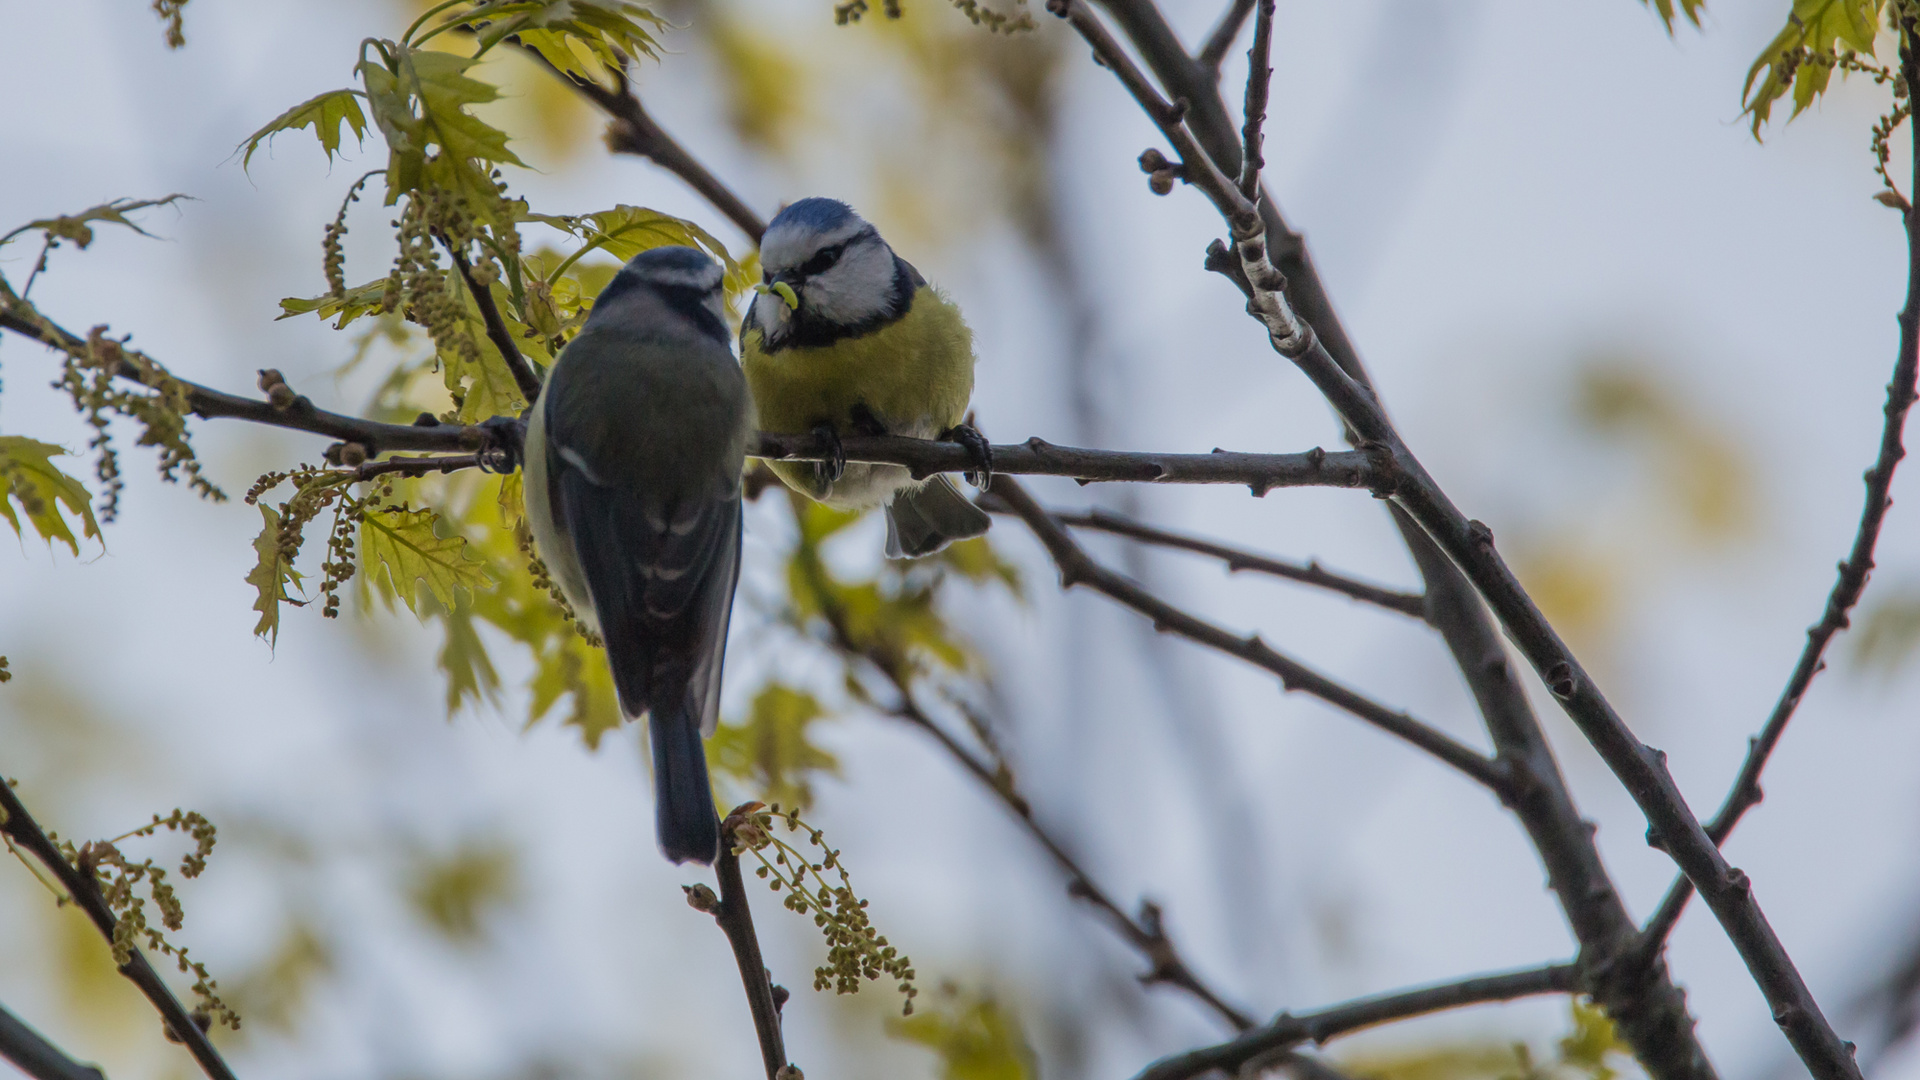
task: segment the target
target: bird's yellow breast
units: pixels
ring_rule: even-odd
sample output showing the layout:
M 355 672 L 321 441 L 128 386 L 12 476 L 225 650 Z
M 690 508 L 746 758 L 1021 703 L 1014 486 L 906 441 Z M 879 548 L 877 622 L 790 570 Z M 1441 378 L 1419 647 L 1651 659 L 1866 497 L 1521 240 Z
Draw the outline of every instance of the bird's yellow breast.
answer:
M 956 306 L 931 285 L 920 287 L 907 314 L 874 332 L 818 347 L 792 347 L 770 353 L 763 350 L 761 330 L 753 327 L 742 338 L 742 361 L 760 429 L 780 433 L 805 433 L 824 423 L 848 433 L 854 407 L 864 405 L 892 433 L 932 438 L 964 420 L 973 384 L 974 359 L 970 331 Z

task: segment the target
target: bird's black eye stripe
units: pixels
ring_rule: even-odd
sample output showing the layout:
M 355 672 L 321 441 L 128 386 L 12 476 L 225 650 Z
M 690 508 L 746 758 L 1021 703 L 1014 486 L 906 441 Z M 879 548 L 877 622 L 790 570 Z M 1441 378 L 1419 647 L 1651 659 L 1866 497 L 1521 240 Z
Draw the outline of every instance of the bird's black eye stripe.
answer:
M 845 250 L 846 244 L 842 243 L 829 246 L 820 250 L 798 269 L 801 276 L 811 276 L 825 271 L 834 264 Z

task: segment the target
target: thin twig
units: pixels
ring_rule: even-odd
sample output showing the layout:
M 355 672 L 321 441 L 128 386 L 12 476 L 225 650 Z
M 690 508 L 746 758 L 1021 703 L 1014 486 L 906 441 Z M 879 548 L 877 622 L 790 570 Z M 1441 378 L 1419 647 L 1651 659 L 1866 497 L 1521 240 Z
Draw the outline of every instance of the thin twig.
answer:
M 1820 620 L 1807 630 L 1807 641 L 1781 695 L 1760 733 L 1750 741 L 1749 750 L 1728 796 L 1705 829 L 1715 844 L 1723 844 L 1743 815 L 1763 798 L 1759 777 L 1814 678 L 1825 668 L 1824 652 L 1836 634 L 1850 625 L 1849 614 L 1861 598 L 1874 565 L 1874 551 L 1891 502 L 1889 492 L 1896 468 L 1906 454 L 1902 436 L 1908 412 L 1915 401 L 1920 352 L 1920 216 L 1909 210 L 1903 215 L 1909 250 L 1909 291 L 1899 319 L 1900 337 L 1898 356 L 1887 389 L 1882 436 L 1875 464 L 1865 475 L 1866 496 L 1860 522 L 1847 558 L 1841 564 Z M 1644 932 L 1648 951 L 1660 950 L 1694 891 L 1684 875 L 1675 881 Z M 1920 75 L 1910 20 L 1903 24 L 1902 69 L 1910 87 Z M 1915 190 L 1920 190 L 1920 144 L 1915 144 L 1913 166 Z
M 370 454 L 396 450 L 474 450 L 486 444 L 487 434 L 478 427 L 440 424 L 424 426 L 386 424 L 318 409 L 304 396 L 298 396 L 284 409 L 261 399 L 236 396 L 185 380 L 176 379 L 186 390 L 190 410 L 202 419 L 229 418 L 322 435 L 362 445 Z M 37 322 L 23 313 L 0 306 L 0 327 L 67 353 L 87 349 L 86 341 L 43 319 Z M 114 374 L 131 381 L 140 382 L 138 369 L 125 361 Z
M 1135 1080 L 1189 1080 L 1213 1070 L 1234 1070 L 1250 1059 L 1271 1051 L 1310 1042 L 1318 1044 L 1368 1027 L 1463 1006 L 1508 1001 L 1527 996 L 1572 992 L 1575 988 L 1575 965 L 1555 964 L 1542 967 L 1466 979 L 1440 985 L 1362 999 L 1298 1016 L 1283 1013 L 1268 1024 L 1221 1044 L 1165 1058 L 1138 1074 Z
M 1155 528 L 1097 508 L 1085 513 L 1049 512 L 1054 519 L 1069 527 L 1089 529 L 1123 536 L 1153 545 L 1194 552 L 1222 560 L 1230 571 L 1251 571 L 1275 576 L 1339 593 L 1350 598 L 1416 618 L 1426 618 L 1426 597 L 1383 587 L 1324 570 L 1317 562 L 1298 564 L 1240 550 L 1206 540 Z
M 355 480 L 366 481 L 382 475 L 395 474 L 407 476 L 423 476 L 437 473 L 444 474 L 482 466 L 482 454 L 467 454 L 463 455 L 438 455 L 418 457 L 397 456 L 365 463 L 355 468 Z
M 116 919 L 93 873 L 83 871 L 64 857 L 17 797 L 9 782 L 0 775 L 0 831 L 44 864 L 55 876 L 70 898 L 85 912 L 109 943 L 115 942 Z M 116 969 L 139 989 L 160 1014 L 170 1038 L 185 1045 L 210 1080 L 234 1080 L 234 1075 L 206 1035 L 166 985 L 137 946 L 127 942 L 129 960 Z
M 0 1057 L 12 1063 L 34 1080 L 106 1080 L 98 1068 L 77 1062 L 4 1008 L 0 1006 Z
M 475 279 L 470 265 L 464 254 L 442 237 L 453 262 L 481 314 L 489 339 L 500 353 L 529 409 L 538 398 L 541 388 L 540 378 L 520 351 L 495 302 L 490 290 Z
M 680 177 L 740 229 L 757 245 L 765 231 L 765 221 L 652 119 L 633 90 L 624 70 L 612 69 L 614 84 L 611 88 L 556 68 L 535 50 L 521 45 L 523 51 L 608 115 L 607 146 L 614 152 L 642 156 Z M 509 38 L 518 46 L 518 38 Z
M 870 705 L 927 733 L 967 772 L 993 794 L 1055 862 L 1067 879 L 1067 894 L 1092 906 L 1148 962 L 1149 970 L 1138 977 L 1144 985 L 1163 984 L 1181 989 L 1201 1001 L 1236 1030 L 1250 1030 L 1254 1022 L 1247 1013 L 1229 1004 L 1191 970 L 1166 931 L 1162 910 L 1151 901 L 1143 901 L 1137 918 L 1123 909 L 1037 820 L 1029 803 L 1015 788 L 1012 775 L 990 745 L 996 764 L 981 761 L 921 708 L 913 692 L 913 667 L 909 661 L 875 644 L 861 642 L 850 627 L 847 614 L 823 580 L 815 583 L 823 617 L 835 648 L 844 655 L 864 659 L 893 686 L 897 699 L 889 705 L 866 699 Z
M 1275 0 L 1259 0 L 1255 21 L 1254 39 L 1248 53 L 1249 69 L 1244 102 L 1243 145 L 1239 184 L 1240 194 L 1251 203 L 1259 198 L 1264 160 L 1262 151 L 1264 127 L 1273 71 L 1270 65 L 1273 19 L 1276 5 Z
M 767 1080 L 773 1080 L 788 1064 L 784 1045 L 779 1004 L 762 956 L 734 843 L 733 829 L 745 820 L 741 807 L 737 809 L 721 824 L 721 851 L 714 867 L 720 886 L 719 900 L 712 913 L 727 937 L 735 955 L 761 1049 Z
M 1217 74 L 1223 60 L 1243 26 L 1248 15 L 1253 11 L 1255 0 L 1231 0 L 1228 9 L 1224 12 L 1205 42 L 1194 58 L 1195 62 Z
M 1715 1074 L 1700 1045 L 1683 996 L 1659 962 L 1631 970 L 1622 958 L 1638 937 L 1594 844 L 1593 835 L 1573 804 L 1526 695 L 1506 659 L 1503 642 L 1474 590 L 1418 524 L 1389 502 L 1397 528 L 1425 578 L 1430 620 L 1444 638 L 1485 719 L 1501 759 L 1513 769 L 1518 798 L 1510 805 L 1536 845 L 1552 886 L 1582 947 L 1583 989 L 1604 1007 L 1651 1076 L 1664 1080 L 1712 1080 Z M 1186 124 L 1220 170 L 1237 173 L 1242 163 L 1242 142 L 1220 94 L 1217 71 L 1188 56 L 1155 0 L 1099 0 L 1170 95 L 1187 103 Z M 1288 224 L 1277 201 L 1263 189 L 1258 204 L 1267 250 L 1296 309 L 1340 368 L 1371 393 L 1371 382 L 1318 273 L 1302 235 Z M 1209 249 L 1206 269 L 1227 275 L 1250 301 L 1257 298 L 1241 255 L 1217 240 Z M 1360 442 L 1350 427 L 1348 441 Z
M 1406 445 L 1372 393 L 1328 353 L 1310 324 L 1301 321 L 1284 292 L 1288 282 L 1269 258 L 1262 219 L 1235 187 L 1220 188 L 1212 161 L 1187 152 L 1195 143 L 1183 124 L 1186 107 L 1171 112 L 1081 0 L 1050 0 L 1049 10 L 1068 19 L 1183 156 L 1183 177 L 1202 189 L 1226 220 L 1253 291 L 1247 310 L 1266 326 L 1272 346 L 1311 379 L 1362 445 L 1381 454 L 1397 477 L 1388 491 L 1463 572 L 1571 718 L 1646 815 L 1653 835 L 1702 893 L 1772 1007 L 1775 1019 L 1801 1058 L 1821 1080 L 1859 1080 L 1859 1067 L 1826 1018 L 1754 899 L 1749 878 L 1729 865 L 1686 803 L 1665 766 L 1664 756 L 1636 738 L 1494 549 L 1490 530 L 1459 512 Z
M 1305 692 L 1429 753 L 1505 798 L 1508 791 L 1508 774 L 1500 764 L 1403 711 L 1395 711 L 1340 684 L 1267 646 L 1257 635 L 1241 637 L 1172 606 L 1090 558 L 1058 522 L 1009 476 L 1003 485 L 997 476 L 992 488 L 1028 526 L 1047 549 L 1059 569 L 1063 589 L 1083 584 L 1150 618 L 1157 631 L 1175 633 L 1278 675 L 1285 690 Z

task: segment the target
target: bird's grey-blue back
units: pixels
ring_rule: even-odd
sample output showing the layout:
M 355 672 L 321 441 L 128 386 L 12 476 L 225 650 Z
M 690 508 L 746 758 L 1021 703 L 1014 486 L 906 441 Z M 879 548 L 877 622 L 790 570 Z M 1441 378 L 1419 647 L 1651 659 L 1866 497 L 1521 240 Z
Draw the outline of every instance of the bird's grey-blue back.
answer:
M 717 722 L 720 677 L 733 592 L 737 581 L 741 522 L 740 479 L 750 424 L 745 381 L 729 347 L 718 264 L 691 248 L 660 248 L 637 255 L 603 290 L 581 331 L 556 360 L 529 423 L 526 478 L 527 517 L 543 558 L 569 600 L 603 639 L 623 709 L 629 716 L 649 715 L 656 777 L 656 817 L 662 847 L 674 861 L 712 861 L 718 836 L 701 739 Z

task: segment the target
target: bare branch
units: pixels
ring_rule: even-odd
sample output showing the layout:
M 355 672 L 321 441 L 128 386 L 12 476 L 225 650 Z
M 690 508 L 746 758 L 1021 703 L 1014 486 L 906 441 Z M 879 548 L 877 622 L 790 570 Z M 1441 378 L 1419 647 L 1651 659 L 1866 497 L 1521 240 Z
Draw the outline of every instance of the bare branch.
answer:
M 653 120 L 634 92 L 624 71 L 613 71 L 614 85 L 610 88 L 556 68 L 537 52 L 522 45 L 523 51 L 608 115 L 610 121 L 606 138 L 610 151 L 642 156 L 681 178 L 747 235 L 756 246 L 765 230 L 765 222 L 743 201 Z
M 1136 453 L 1056 446 L 1036 437 L 1019 444 L 994 445 L 991 452 L 995 473 L 1070 477 L 1085 482 L 1111 481 L 1245 485 L 1258 497 L 1275 488 L 1306 486 L 1372 488 L 1376 476 L 1371 462 L 1364 453 L 1312 450 L 1299 454 L 1254 454 L 1217 451 L 1207 454 Z M 895 436 L 848 436 L 841 437 L 846 461 L 903 464 L 918 478 L 941 472 L 964 472 L 977 467 L 966 448 L 955 442 L 917 440 Z M 824 452 L 815 436 L 762 432 L 749 454 L 771 460 L 792 459 L 819 460 Z
M 109 943 L 114 942 L 117 922 L 93 873 L 82 871 L 62 855 L 14 792 L 10 782 L 0 776 L 0 831 L 46 866 Z M 129 960 L 116 969 L 139 989 L 160 1014 L 169 1038 L 184 1045 L 211 1080 L 234 1080 L 234 1075 L 207 1036 L 134 944 L 127 942 Z
M 690 904 L 713 915 L 727 937 L 735 955 L 758 1038 L 767 1080 L 774 1080 L 790 1067 L 784 1047 L 780 1008 L 785 999 L 784 989 L 773 986 L 761 953 L 734 844 L 734 828 L 745 821 L 744 806 L 731 813 L 721 825 L 721 850 L 714 866 L 721 887 L 718 899 L 698 886 L 687 889 Z
M 1236 236 L 1259 227 L 1259 212 L 1200 147 L 1183 122 L 1190 104 L 1184 97 L 1170 103 L 1163 98 L 1083 0 L 1048 0 L 1048 12 L 1068 21 L 1093 49 L 1097 62 L 1111 70 L 1172 145 L 1180 160 L 1180 178 L 1201 190 L 1234 227 Z
M 1557 964 L 1501 974 L 1475 977 L 1451 983 L 1363 999 L 1298 1016 L 1283 1013 L 1268 1024 L 1225 1043 L 1165 1058 L 1138 1074 L 1135 1080 L 1189 1080 L 1213 1070 L 1233 1070 L 1252 1058 L 1280 1049 L 1310 1042 L 1318 1044 L 1367 1027 L 1464 1006 L 1507 1001 L 1534 995 L 1572 992 L 1575 988 L 1575 965 Z
M 1195 63 L 1213 72 L 1217 78 L 1221 64 L 1254 7 L 1255 0 L 1232 0 L 1194 59 Z
M 1707 900 L 1772 1007 L 1778 1025 L 1817 1077 L 1856 1080 L 1860 1069 L 1825 1017 L 1753 897 L 1750 879 L 1729 865 L 1687 805 L 1666 768 L 1662 754 L 1638 741 L 1493 548 L 1491 531 L 1455 508 L 1398 434 L 1371 391 L 1327 352 L 1311 325 L 1299 319 L 1285 293 L 1287 281 L 1268 256 L 1264 222 L 1235 188 L 1219 191 L 1212 161 L 1201 171 L 1186 149 L 1195 143 L 1183 124 L 1185 107 L 1172 114 L 1080 0 L 1051 0 L 1049 10 L 1068 18 L 1186 159 L 1185 178 L 1201 187 L 1226 219 L 1252 289 L 1247 311 L 1267 327 L 1271 344 L 1314 382 L 1362 446 L 1385 455 L 1397 477 L 1388 492 L 1466 575 L 1562 706 L 1647 816 L 1651 833 Z M 1146 0 L 1125 0 L 1125 8 L 1152 7 Z M 1183 52 L 1178 63 L 1193 68 Z
M 1255 24 L 1254 39 L 1249 51 L 1249 71 L 1245 92 L 1242 161 L 1239 177 L 1240 194 L 1250 202 L 1258 201 L 1261 185 L 1261 173 L 1265 163 L 1262 152 L 1264 126 L 1273 70 L 1270 66 L 1270 58 L 1275 0 L 1259 0 Z
M 1163 530 L 1097 508 L 1085 513 L 1048 512 L 1060 524 L 1119 535 L 1153 545 L 1194 552 L 1222 560 L 1230 571 L 1252 571 L 1322 588 L 1399 613 L 1424 620 L 1426 616 L 1426 600 L 1422 595 L 1394 590 L 1327 571 L 1314 562 L 1298 564 L 1235 549 L 1209 541 Z
M 0 1057 L 12 1063 L 34 1080 L 106 1080 L 99 1069 L 78 1063 L 4 1008 L 0 1006 Z
M 1157 631 L 1175 633 L 1277 674 L 1286 690 L 1307 693 L 1425 751 L 1477 781 L 1505 799 L 1508 792 L 1508 774 L 1500 764 L 1404 712 L 1390 709 L 1269 648 L 1258 636 L 1240 637 L 1172 606 L 1091 559 L 1061 526 L 1014 479 L 997 476 L 991 491 L 1003 498 L 1049 551 L 1059 569 L 1063 588 L 1084 584 L 1149 617 Z
M 442 237 L 442 242 L 447 248 L 454 264 L 482 316 L 489 338 L 501 355 L 529 409 L 540 395 L 541 380 L 524 356 L 506 325 L 489 289 L 476 282 L 466 256 Z
M 1238 1031 L 1253 1027 L 1253 1018 L 1224 1000 L 1192 971 L 1167 933 L 1161 909 L 1150 901 L 1143 901 L 1137 918 L 1123 909 L 1037 820 L 1028 801 L 1018 793 L 1004 762 L 987 763 L 965 747 L 920 707 L 913 691 L 914 674 L 910 664 L 902 658 L 858 640 L 848 624 L 846 612 L 833 600 L 830 590 L 820 589 L 822 616 L 840 653 L 865 659 L 892 684 L 898 700 L 888 705 L 868 701 L 875 707 L 928 733 L 968 773 L 990 791 L 1055 862 L 1067 879 L 1067 894 L 1091 905 L 1149 963 L 1149 970 L 1139 977 L 1144 984 L 1164 984 L 1180 988 L 1207 1006 Z
M 1849 613 L 1862 596 L 1874 563 L 1874 551 L 1891 502 L 1889 491 L 1896 467 L 1904 457 L 1903 430 L 1908 413 L 1915 400 L 1920 351 L 1920 217 L 1909 211 L 1904 215 L 1909 251 L 1909 291 L 1900 318 L 1899 353 L 1887 389 L 1882 436 L 1876 462 L 1865 475 L 1866 501 L 1848 557 L 1841 564 L 1820 620 L 1807 630 L 1807 641 L 1781 695 L 1760 733 L 1750 741 L 1749 751 L 1728 796 L 1705 830 L 1715 844 L 1723 844 L 1746 811 L 1763 800 L 1759 777 L 1813 679 L 1825 668 L 1824 654 L 1835 634 L 1849 626 Z M 1676 880 L 1645 930 L 1646 949 L 1657 953 L 1674 927 L 1693 892 L 1692 883 L 1684 877 Z M 1920 60 L 1916 60 L 1911 19 L 1903 22 L 1901 65 L 1909 86 L 1920 76 Z M 1913 166 L 1915 182 L 1920 183 L 1920 145 L 1915 146 Z

